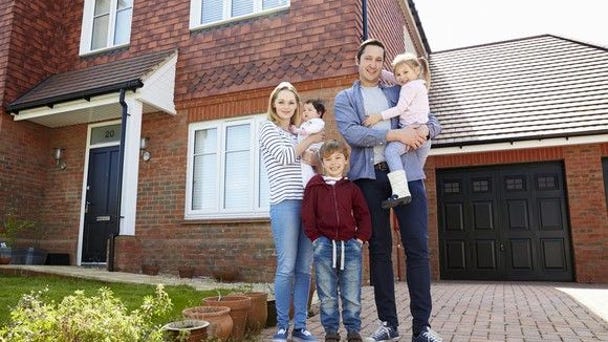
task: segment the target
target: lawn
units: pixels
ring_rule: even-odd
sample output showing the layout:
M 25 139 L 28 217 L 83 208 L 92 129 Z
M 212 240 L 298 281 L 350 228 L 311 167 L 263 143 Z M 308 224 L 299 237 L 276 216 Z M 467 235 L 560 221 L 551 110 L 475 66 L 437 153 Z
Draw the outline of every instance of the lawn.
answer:
M 32 291 L 39 291 L 48 288 L 48 298 L 60 302 L 66 295 L 71 295 L 77 290 L 82 290 L 87 295 L 97 295 L 99 287 L 107 287 L 112 291 L 115 297 L 120 299 L 129 310 L 137 309 L 142 303 L 145 296 L 154 295 L 156 286 L 152 285 L 117 283 L 55 276 L 19 276 L 0 274 L 0 326 L 4 326 L 10 321 L 10 311 L 16 305 L 23 294 L 28 294 Z M 179 286 L 165 286 L 165 290 L 173 302 L 173 310 L 159 318 L 157 324 L 163 324 L 182 317 L 181 312 L 185 307 L 201 306 L 201 300 L 206 297 L 217 296 L 217 291 L 199 291 L 189 286 L 183 285 Z M 224 289 L 221 294 L 225 294 L 231 291 Z

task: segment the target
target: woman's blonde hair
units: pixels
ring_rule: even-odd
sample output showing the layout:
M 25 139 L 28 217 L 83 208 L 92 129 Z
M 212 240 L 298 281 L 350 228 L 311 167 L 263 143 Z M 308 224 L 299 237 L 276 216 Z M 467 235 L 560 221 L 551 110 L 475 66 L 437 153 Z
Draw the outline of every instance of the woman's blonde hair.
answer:
M 267 116 L 268 120 L 276 124 L 279 123 L 280 119 L 276 111 L 274 104 L 279 92 L 283 90 L 287 90 L 291 92 L 295 95 L 297 106 L 295 113 L 290 120 L 290 124 L 297 126 L 299 126 L 301 122 L 301 102 L 300 97 L 295 87 L 290 83 L 285 81 L 280 83 L 274 89 L 271 93 L 269 98 Z
M 396 56 L 393 60 L 392 65 L 394 71 L 397 66 L 405 63 L 414 69 L 416 68 L 420 68 L 422 78 L 426 83 L 427 89 L 430 88 L 431 82 L 431 77 L 429 64 L 427 60 L 423 57 L 419 57 L 412 53 L 403 53 Z

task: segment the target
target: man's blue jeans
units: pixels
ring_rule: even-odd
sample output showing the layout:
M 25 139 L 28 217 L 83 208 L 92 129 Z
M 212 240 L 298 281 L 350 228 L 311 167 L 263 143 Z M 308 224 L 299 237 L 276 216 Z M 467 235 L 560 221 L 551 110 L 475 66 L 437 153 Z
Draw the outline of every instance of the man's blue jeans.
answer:
M 277 327 L 282 328 L 289 328 L 289 309 L 293 293 L 294 315 L 294 329 L 306 328 L 312 257 L 312 248 L 311 243 L 304 233 L 301 217 L 301 200 L 286 200 L 270 206 L 271 227 L 277 256 L 277 267 L 275 275 L 275 297 L 277 313 Z
M 333 241 L 322 235 L 313 242 L 314 263 L 317 289 L 320 301 L 320 317 L 322 325 L 327 333 L 337 333 L 340 321 L 339 300 L 342 304 L 342 319 L 347 332 L 354 332 L 359 333 L 361 326 L 361 283 L 362 245 L 354 239 L 346 241 Z M 344 252 L 344 264 L 342 269 L 341 256 Z

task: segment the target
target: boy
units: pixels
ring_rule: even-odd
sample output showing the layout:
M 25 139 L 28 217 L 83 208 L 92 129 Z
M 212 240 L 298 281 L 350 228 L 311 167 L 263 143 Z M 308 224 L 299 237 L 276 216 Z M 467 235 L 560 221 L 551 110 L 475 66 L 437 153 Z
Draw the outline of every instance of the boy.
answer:
M 309 182 L 305 190 L 302 208 L 302 216 L 305 233 L 312 241 L 317 290 L 320 301 L 320 318 L 326 334 L 325 342 L 340 342 L 340 336 L 338 332 L 340 317 L 338 298 L 342 300 L 342 317 L 344 326 L 347 332 L 347 342 L 362 342 L 360 336 L 362 246 L 371 236 L 371 219 L 366 202 L 360 189 L 344 176 L 349 162 L 349 151 L 345 143 L 335 140 L 329 140 L 323 144 L 319 152 L 322 163 L 323 175 L 315 175 Z

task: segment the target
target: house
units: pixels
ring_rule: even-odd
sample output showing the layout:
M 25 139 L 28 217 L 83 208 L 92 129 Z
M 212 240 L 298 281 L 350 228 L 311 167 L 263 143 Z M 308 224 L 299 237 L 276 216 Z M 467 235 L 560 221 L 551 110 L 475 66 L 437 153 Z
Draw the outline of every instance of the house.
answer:
M 279 81 L 290 80 L 304 98 L 321 98 L 330 110 L 337 92 L 351 85 L 358 75 L 353 59 L 362 37 L 379 38 L 387 44 L 388 59 L 405 49 L 424 56 L 430 51 L 412 1 L 262 0 L 247 1 L 169 0 L 160 5 L 150 2 L 82 0 L 38 3 L 14 2 L 0 4 L 0 98 L 4 112 L 0 116 L 0 211 L 13 210 L 43 222 L 49 235 L 42 247 L 53 253 L 69 253 L 72 265 L 105 265 L 108 269 L 139 273 L 142 262 L 156 261 L 164 273 L 177 273 L 177 265 L 194 264 L 197 276 L 232 270 L 244 281 L 270 281 L 274 274 L 275 257 L 269 226 L 266 183 L 256 144 L 255 127 L 267 108 L 268 94 Z M 548 280 L 608 283 L 608 241 L 605 181 L 608 177 L 606 49 L 552 36 L 541 36 L 429 54 L 433 75 L 431 104 L 444 129 L 434 142 L 426 167 L 429 202 L 429 229 L 433 279 Z M 329 136 L 338 135 L 331 110 L 327 116 Z M 396 256 L 402 253 L 396 240 Z M 404 267 L 397 257 L 395 267 Z
M 237 269 L 241 280 L 266 281 L 273 279 L 275 258 L 269 226 L 266 181 L 257 150 L 256 125 L 266 112 L 269 93 L 283 79 L 294 83 L 303 98 L 321 98 L 331 109 L 336 92 L 351 85 L 358 75 L 353 59 L 363 35 L 382 39 L 393 53 L 407 49 L 424 55 L 426 46 L 408 3 L 402 1 L 316 1 L 263 0 L 245 1 L 171 0 L 161 3 L 108 0 L 52 1 L 48 2 L 5 2 L 0 5 L 0 93 L 3 112 L 0 116 L 0 211 L 14 210 L 43 224 L 49 236 L 41 245 L 51 253 L 69 253 L 71 265 L 107 265 L 108 269 L 139 273 L 142 262 L 155 261 L 161 265 L 161 272 L 177 273 L 177 265 L 194 264 L 197 275 L 210 275 L 219 270 Z M 328 132 L 338 135 L 330 112 Z

